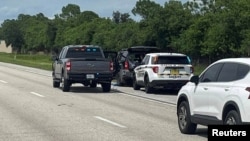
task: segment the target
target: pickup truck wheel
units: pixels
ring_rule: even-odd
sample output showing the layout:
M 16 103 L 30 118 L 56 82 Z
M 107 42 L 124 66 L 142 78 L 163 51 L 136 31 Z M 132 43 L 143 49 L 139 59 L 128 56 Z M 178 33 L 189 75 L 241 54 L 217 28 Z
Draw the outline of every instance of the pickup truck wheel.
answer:
M 148 94 L 153 92 L 153 89 L 150 85 L 148 76 L 146 76 L 144 81 L 145 85 L 145 92 L 148 93 Z
M 70 89 L 70 84 L 69 80 L 68 80 L 63 77 L 62 78 L 62 91 L 64 92 L 68 92 Z
M 111 88 L 111 83 L 103 83 L 101 84 L 103 92 L 110 92 Z
M 60 87 L 60 82 L 53 80 L 53 87 L 56 88 Z
M 91 88 L 96 88 L 97 87 L 97 83 L 96 82 L 92 82 L 90 85 Z
M 60 87 L 60 82 L 58 81 L 56 81 L 55 74 L 53 70 L 52 74 L 53 80 L 53 87 L 56 88 Z

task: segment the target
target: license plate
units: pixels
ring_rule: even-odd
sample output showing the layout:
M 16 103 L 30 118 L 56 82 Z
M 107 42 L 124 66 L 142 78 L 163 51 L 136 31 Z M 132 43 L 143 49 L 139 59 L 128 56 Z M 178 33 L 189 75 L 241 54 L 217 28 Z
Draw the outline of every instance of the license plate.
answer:
M 179 75 L 179 70 L 177 69 L 171 69 L 170 72 L 171 75 Z
M 181 78 L 181 76 L 179 75 L 170 75 L 169 78 Z
M 87 74 L 86 77 L 88 79 L 94 79 L 94 74 Z

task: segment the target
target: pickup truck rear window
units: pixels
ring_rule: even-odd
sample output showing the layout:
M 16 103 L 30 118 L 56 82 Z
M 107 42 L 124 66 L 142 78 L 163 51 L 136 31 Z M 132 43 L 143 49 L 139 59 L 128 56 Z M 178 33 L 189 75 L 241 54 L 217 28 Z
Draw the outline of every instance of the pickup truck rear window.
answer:
M 75 47 L 73 48 L 69 48 L 66 55 L 66 58 L 103 58 L 103 56 L 101 52 L 100 48 L 88 47 Z
M 191 64 L 191 63 L 188 57 L 186 56 L 158 56 L 158 60 L 157 60 L 156 64 Z

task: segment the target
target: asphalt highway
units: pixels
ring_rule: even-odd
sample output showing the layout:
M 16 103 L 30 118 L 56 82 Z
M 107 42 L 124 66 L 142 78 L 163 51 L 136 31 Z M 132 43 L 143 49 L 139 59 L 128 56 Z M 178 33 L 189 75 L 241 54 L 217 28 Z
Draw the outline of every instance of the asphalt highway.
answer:
M 207 141 L 207 127 L 198 126 L 197 134 L 191 135 L 187 135 L 181 134 L 178 128 L 175 103 L 176 97 L 176 92 L 157 92 L 154 94 L 146 94 L 143 90 L 135 91 L 130 87 L 121 87 L 113 85 L 111 93 L 103 93 L 101 87 L 93 88 L 85 87 L 81 84 L 74 84 L 69 92 L 64 92 L 59 88 L 52 88 L 52 82 L 51 71 L 48 71 L 9 64 L 4 63 L 0 63 L 0 141 Z

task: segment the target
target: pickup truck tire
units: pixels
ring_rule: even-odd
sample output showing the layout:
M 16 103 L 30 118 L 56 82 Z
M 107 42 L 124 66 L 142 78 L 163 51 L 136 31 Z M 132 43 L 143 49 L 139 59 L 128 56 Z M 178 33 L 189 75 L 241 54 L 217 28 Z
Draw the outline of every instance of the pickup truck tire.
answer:
M 65 77 L 62 77 L 62 90 L 63 92 L 67 92 L 71 89 L 70 88 L 71 85 L 69 80 L 65 79 Z
M 55 80 L 53 80 L 53 87 L 56 88 L 60 87 L 60 82 L 59 82 Z
M 55 74 L 53 70 L 52 74 L 53 80 L 53 87 L 56 88 L 60 87 L 60 81 L 58 80 L 57 82 L 57 78 L 56 80 L 54 73 Z
M 103 83 L 101 84 L 103 92 L 110 92 L 111 88 L 111 83 Z
M 97 87 L 97 83 L 96 82 L 92 82 L 90 85 L 91 88 L 96 88 Z

